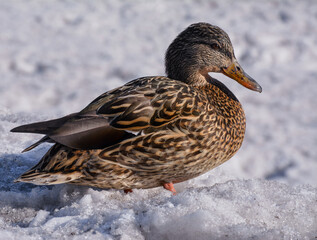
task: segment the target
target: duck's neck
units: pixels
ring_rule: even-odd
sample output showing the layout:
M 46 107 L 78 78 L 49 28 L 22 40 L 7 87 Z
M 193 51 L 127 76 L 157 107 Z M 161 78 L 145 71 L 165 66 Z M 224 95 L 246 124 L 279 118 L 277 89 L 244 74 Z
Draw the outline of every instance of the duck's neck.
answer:
M 175 71 L 171 72 L 167 71 L 167 76 L 172 79 L 178 80 L 186 83 L 190 85 L 197 86 L 202 86 L 208 84 L 208 83 L 212 78 L 209 76 L 207 71 L 200 70 L 188 68 L 184 67 L 184 69 L 179 71 Z

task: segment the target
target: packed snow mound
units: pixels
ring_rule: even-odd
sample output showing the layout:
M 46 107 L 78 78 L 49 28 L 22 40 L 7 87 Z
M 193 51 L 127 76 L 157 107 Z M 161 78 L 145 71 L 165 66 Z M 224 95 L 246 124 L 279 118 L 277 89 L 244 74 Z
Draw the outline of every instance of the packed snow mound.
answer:
M 26 192 L 1 192 L 0 215 L 0 239 L 11 239 L 23 236 L 23 239 L 36 239 L 41 237 L 53 239 L 82 239 L 86 238 L 101 239 L 225 239 L 314 239 L 317 235 L 317 210 L 316 206 L 317 196 L 317 190 L 307 186 L 292 188 L 284 184 L 273 181 L 259 180 L 234 180 L 207 187 L 186 188 L 175 196 L 169 192 L 160 188 L 149 190 L 136 190 L 132 193 L 126 194 L 121 191 L 110 190 L 110 191 L 67 185 L 61 185 L 50 188 L 36 188 Z

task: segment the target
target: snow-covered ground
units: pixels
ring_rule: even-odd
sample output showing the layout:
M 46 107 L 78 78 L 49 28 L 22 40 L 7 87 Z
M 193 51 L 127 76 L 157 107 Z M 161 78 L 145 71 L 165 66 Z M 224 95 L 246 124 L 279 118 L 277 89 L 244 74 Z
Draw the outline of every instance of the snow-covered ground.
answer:
M 171 1 L 164 0 L 148 1 L 66 1 L 46 1 L 0 0 L 0 215 L 0 239 L 218 239 L 315 239 L 317 235 L 317 17 L 317 1 L 312 1 Z M 27 184 L 14 184 L 13 180 L 37 162 L 48 148 L 48 144 L 22 155 L 20 151 L 41 137 L 33 134 L 13 134 L 8 131 L 18 125 L 62 116 L 79 110 L 100 94 L 137 77 L 164 74 L 164 52 L 175 36 L 190 24 L 199 21 L 215 24 L 227 31 L 232 40 L 237 58 L 246 71 L 262 85 L 264 91 L 260 94 L 250 91 L 221 75 L 212 75 L 224 82 L 242 102 L 247 116 L 247 131 L 244 143 L 238 154 L 228 162 L 201 177 L 176 185 L 179 195 L 173 196 L 161 188 L 146 190 L 137 190 L 127 195 L 120 191 L 95 189 L 70 185 L 38 186 Z

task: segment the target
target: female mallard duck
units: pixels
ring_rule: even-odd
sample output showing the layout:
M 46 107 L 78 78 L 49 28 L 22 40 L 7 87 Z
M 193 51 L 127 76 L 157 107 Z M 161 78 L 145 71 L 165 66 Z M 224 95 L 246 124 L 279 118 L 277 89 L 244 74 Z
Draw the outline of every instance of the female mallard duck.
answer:
M 11 132 L 24 132 L 46 134 L 41 140 L 24 150 L 27 151 L 44 142 L 51 142 L 55 143 L 44 156 L 38 164 L 15 180 L 37 184 L 52 184 L 69 183 L 104 188 L 123 189 L 127 192 L 134 188 L 152 188 L 161 186 L 175 193 L 173 183 L 181 182 L 198 176 L 225 162 L 233 156 L 241 146 L 245 131 L 245 116 L 241 105 L 235 96 L 223 84 L 209 76 L 208 72 L 220 72 L 252 90 L 261 92 L 261 86 L 245 73 L 235 58 L 233 48 L 228 35 L 221 28 L 205 23 L 197 23 L 191 25 L 176 37 L 167 50 L 165 60 L 167 77 L 161 76 L 139 78 L 111 91 L 102 94 L 81 111 L 58 119 L 25 125 L 12 129 Z

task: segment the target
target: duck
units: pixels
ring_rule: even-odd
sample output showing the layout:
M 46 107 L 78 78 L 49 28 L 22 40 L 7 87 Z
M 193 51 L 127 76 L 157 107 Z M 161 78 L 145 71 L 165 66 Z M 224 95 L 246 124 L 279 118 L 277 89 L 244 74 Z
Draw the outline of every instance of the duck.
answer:
M 36 165 L 16 179 L 15 182 L 24 182 L 40 185 L 60 184 L 64 183 L 94 187 L 102 189 L 118 189 L 128 193 L 135 189 L 145 189 L 163 187 L 176 195 L 174 184 L 194 178 L 209 171 L 230 159 L 240 148 L 244 138 L 246 125 L 245 114 L 241 104 L 234 94 L 222 83 L 211 76 L 210 72 L 222 73 L 250 90 L 262 92 L 261 86 L 245 72 L 236 59 L 231 41 L 227 33 L 219 27 L 208 23 L 201 22 L 192 24 L 182 31 L 169 46 L 165 55 L 166 76 L 151 76 L 138 78 L 129 82 L 124 85 L 104 93 L 95 99 L 81 111 L 56 119 L 19 126 L 10 131 L 17 132 L 43 134 L 41 139 L 27 148 L 23 152 L 28 151 L 45 142 L 54 143 Z

